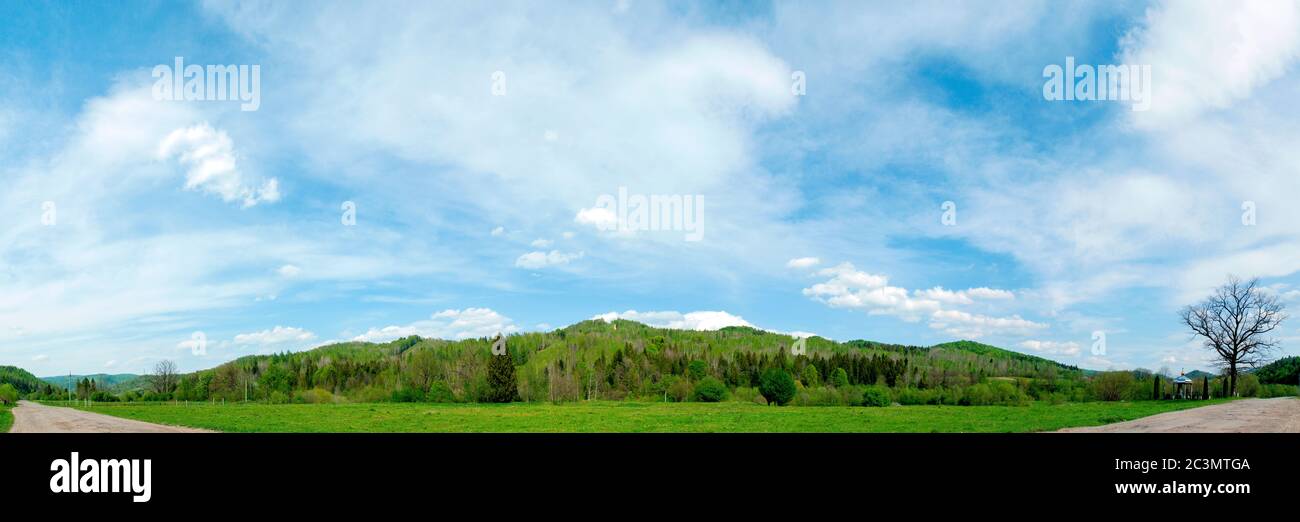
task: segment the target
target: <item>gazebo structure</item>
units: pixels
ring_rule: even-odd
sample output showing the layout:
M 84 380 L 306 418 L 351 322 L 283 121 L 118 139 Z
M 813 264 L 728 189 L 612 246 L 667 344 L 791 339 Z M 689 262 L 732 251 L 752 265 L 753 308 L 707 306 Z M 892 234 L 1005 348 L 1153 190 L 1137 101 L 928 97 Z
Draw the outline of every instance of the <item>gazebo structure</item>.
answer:
M 1173 380 L 1174 386 L 1175 386 L 1174 395 L 1177 398 L 1186 399 L 1190 396 L 1194 382 L 1183 373 L 1179 373 L 1181 375 Z

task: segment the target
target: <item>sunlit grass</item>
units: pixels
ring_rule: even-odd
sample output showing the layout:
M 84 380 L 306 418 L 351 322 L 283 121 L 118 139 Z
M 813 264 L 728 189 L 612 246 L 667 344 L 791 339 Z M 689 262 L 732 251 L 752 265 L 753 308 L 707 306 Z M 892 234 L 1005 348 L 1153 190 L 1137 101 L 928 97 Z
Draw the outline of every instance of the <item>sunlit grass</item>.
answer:
M 1035 403 L 1029 406 L 897 406 L 882 408 L 852 407 L 773 407 L 741 402 L 703 403 L 649 403 L 627 402 L 476 404 L 369 403 L 311 405 L 307 404 L 270 405 L 257 403 L 221 404 L 200 403 L 122 404 L 97 404 L 80 409 L 150 422 L 231 432 L 1036 432 L 1130 420 L 1163 412 L 1214 404 L 1223 401 L 1139 401 L 1051 404 Z

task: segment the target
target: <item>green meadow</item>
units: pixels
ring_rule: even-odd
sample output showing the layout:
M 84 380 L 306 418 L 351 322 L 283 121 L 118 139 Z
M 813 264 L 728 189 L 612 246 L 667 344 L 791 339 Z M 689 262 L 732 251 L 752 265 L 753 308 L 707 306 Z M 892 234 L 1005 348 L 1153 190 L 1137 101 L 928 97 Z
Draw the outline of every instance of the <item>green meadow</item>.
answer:
M 5 405 L 0 405 L 0 433 L 6 433 L 11 429 L 13 422 L 13 417 L 9 406 Z
M 78 407 L 87 411 L 162 424 L 202 428 L 225 432 L 710 432 L 1036 432 L 1125 421 L 1155 414 L 1224 402 L 1212 401 L 1151 401 L 1048 404 L 1037 402 L 1024 406 L 974 406 L 806 407 L 797 406 L 775 407 L 742 402 L 698 403 L 667 403 L 602 401 L 567 403 L 449 404 L 404 403 L 286 404 L 242 403 L 112 403 Z

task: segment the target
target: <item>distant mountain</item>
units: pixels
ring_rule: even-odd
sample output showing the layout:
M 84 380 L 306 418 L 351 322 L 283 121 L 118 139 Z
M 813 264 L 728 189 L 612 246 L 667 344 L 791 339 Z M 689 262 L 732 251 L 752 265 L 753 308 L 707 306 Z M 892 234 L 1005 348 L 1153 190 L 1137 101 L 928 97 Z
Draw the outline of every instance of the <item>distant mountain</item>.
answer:
M 1212 373 L 1199 370 L 1195 370 L 1186 373 L 1185 376 L 1193 380 L 1200 380 L 1204 378 L 1214 379 L 1218 376 Z
M 141 376 L 134 374 L 100 374 L 87 375 L 69 375 L 41 377 L 40 380 L 63 389 L 75 389 L 75 382 L 88 378 L 97 383 L 98 388 L 111 391 L 124 391 L 145 386 Z
M 27 371 L 17 367 L 11 366 L 0 366 L 0 384 L 11 384 L 19 393 L 24 394 L 28 393 L 36 389 L 42 385 L 42 381 Z

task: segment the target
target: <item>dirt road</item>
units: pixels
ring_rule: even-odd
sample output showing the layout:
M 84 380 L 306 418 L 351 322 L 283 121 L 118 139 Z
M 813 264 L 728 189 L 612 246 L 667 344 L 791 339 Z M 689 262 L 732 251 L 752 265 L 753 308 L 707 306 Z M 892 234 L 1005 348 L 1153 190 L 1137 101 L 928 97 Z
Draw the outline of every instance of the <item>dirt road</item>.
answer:
M 1271 399 L 1247 399 L 1181 411 L 1165 413 L 1130 421 L 1092 427 L 1068 428 L 1061 432 L 1162 433 L 1300 433 L 1300 398 L 1275 398 Z
M 18 406 L 12 410 L 15 419 L 10 433 L 168 433 L 203 432 L 206 430 L 168 426 L 120 418 L 68 408 L 47 406 L 26 401 L 20 401 Z

